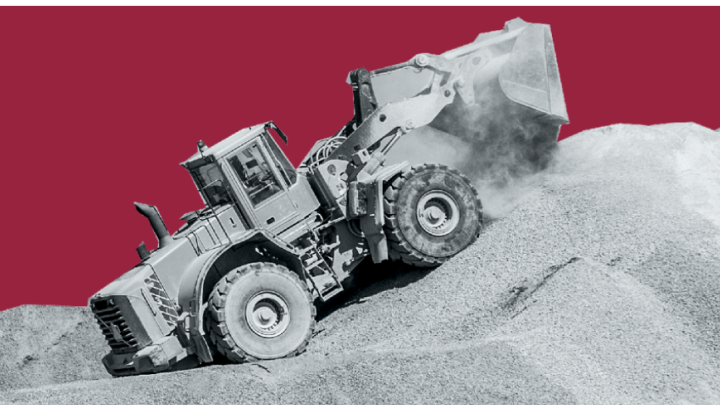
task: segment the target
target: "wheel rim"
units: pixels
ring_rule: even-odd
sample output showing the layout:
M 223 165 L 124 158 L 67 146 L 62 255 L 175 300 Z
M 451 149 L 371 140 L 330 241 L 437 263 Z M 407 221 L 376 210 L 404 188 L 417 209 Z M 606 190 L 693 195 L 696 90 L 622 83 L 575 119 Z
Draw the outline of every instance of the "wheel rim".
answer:
M 246 307 L 246 320 L 251 330 L 257 335 L 265 338 L 269 338 L 277 336 L 283 333 L 287 328 L 290 322 L 290 317 L 287 303 L 282 297 L 272 292 L 262 292 L 255 295 L 248 303 Z
M 419 223 L 424 230 L 430 234 L 436 236 L 442 236 L 451 233 L 457 226 L 459 222 L 459 211 L 458 206 L 454 198 L 449 194 L 443 191 L 435 190 L 427 193 L 419 200 L 417 208 L 417 218 Z

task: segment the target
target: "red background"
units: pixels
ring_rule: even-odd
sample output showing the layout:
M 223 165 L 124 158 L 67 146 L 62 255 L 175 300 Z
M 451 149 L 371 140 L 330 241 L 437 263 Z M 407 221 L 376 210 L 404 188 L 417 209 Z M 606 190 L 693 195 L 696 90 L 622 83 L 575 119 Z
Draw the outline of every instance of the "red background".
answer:
M 720 91 L 720 55 L 718 51 L 720 8 L 558 8 L 554 7 L 460 8 L 0 8 L 0 130 L 3 145 L 2 242 L 0 310 L 22 304 L 85 305 L 88 297 L 138 262 L 135 247 L 143 240 L 153 249 L 157 242 L 146 219 L 134 211 L 133 200 L 157 205 L 171 232 L 180 226 L 179 216 L 200 207 L 201 201 L 187 173 L 178 164 L 196 151 L 196 141 L 202 139 L 210 146 L 242 128 L 273 119 L 291 139 L 285 151 L 296 165 L 317 138 L 330 136 L 352 117 L 352 91 L 345 81 L 349 71 L 363 66 L 370 70 L 402 62 L 421 52 L 437 54 L 472 41 L 478 33 L 501 29 L 506 21 L 519 16 L 527 21 L 551 24 L 571 124 L 562 127 L 561 138 L 595 127 L 618 123 L 650 124 L 693 121 L 714 129 L 720 127 L 719 101 Z

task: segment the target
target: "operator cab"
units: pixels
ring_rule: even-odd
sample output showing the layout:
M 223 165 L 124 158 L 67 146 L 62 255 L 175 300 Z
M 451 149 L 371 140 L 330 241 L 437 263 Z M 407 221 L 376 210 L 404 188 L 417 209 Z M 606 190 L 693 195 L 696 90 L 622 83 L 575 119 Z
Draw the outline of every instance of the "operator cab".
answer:
M 266 157 L 262 150 L 259 140 L 244 146 L 239 152 L 229 156 L 227 160 L 238 178 L 243 190 L 248 197 L 252 205 L 256 207 L 272 197 L 283 191 L 279 179 L 276 178 Z
M 270 122 L 245 129 L 208 148 L 202 141 L 198 142 L 198 152 L 182 164 L 190 173 L 207 207 L 216 211 L 226 206 L 232 206 L 245 224 L 245 229 L 264 229 L 278 235 L 315 211 L 320 205 L 306 178 L 298 175 L 295 169 L 280 149 L 270 131 L 274 130 L 281 139 L 287 139 L 274 123 Z M 227 229 L 226 224 L 221 225 Z

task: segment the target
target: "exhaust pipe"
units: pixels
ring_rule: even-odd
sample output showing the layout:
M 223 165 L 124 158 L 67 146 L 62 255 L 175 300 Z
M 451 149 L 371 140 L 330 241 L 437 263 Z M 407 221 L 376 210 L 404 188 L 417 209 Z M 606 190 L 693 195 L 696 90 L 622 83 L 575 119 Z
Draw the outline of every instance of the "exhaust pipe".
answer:
M 156 207 L 136 202 L 135 201 L 135 206 L 138 212 L 144 216 L 147 217 L 154 232 L 158 240 L 158 249 L 168 245 L 172 240 L 166 227 Z

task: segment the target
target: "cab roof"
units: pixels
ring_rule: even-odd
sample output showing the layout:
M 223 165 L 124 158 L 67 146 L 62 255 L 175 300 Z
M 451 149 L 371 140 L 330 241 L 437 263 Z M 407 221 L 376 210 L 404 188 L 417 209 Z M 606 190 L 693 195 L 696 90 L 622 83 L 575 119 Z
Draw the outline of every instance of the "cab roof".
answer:
M 272 121 L 263 123 L 243 129 L 213 145 L 202 152 L 198 151 L 185 161 L 180 164 L 186 168 L 207 163 L 206 158 L 210 156 L 216 160 L 224 156 L 235 149 L 264 131 L 267 125 L 272 123 Z

